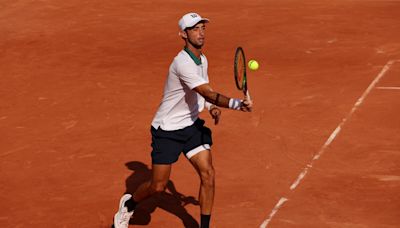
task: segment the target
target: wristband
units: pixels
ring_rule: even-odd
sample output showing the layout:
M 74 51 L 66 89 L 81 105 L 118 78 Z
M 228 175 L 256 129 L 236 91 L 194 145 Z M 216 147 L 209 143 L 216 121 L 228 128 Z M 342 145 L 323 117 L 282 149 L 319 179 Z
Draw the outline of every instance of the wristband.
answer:
M 218 106 L 214 105 L 211 105 L 209 109 L 210 113 L 213 109 L 218 109 Z
M 235 110 L 240 110 L 240 109 L 242 105 L 242 100 L 234 98 L 231 98 L 229 101 L 229 108 Z
M 212 104 L 206 101 L 205 102 L 205 106 L 204 104 L 205 108 L 208 108 L 206 109 L 210 111 L 212 106 Z

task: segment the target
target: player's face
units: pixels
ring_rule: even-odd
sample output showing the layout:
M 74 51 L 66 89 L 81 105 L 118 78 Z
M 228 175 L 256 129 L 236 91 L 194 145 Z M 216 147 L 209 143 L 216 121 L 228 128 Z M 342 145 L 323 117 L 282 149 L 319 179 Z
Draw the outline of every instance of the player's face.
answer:
M 198 23 L 198 24 L 191 28 L 186 30 L 188 42 L 192 44 L 193 46 L 197 48 L 201 48 L 204 44 L 205 36 L 205 28 L 206 28 L 204 23 Z

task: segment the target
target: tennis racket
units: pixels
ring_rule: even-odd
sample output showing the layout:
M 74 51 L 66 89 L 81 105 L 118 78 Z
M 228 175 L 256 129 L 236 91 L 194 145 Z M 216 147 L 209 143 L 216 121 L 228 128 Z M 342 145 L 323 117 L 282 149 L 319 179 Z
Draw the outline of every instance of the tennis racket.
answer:
M 244 95 L 247 96 L 248 100 L 251 100 L 250 95 L 248 89 L 247 83 L 246 66 L 246 61 L 244 52 L 242 47 L 238 47 L 236 50 L 235 54 L 234 63 L 234 74 L 236 86 L 238 90 L 243 91 Z

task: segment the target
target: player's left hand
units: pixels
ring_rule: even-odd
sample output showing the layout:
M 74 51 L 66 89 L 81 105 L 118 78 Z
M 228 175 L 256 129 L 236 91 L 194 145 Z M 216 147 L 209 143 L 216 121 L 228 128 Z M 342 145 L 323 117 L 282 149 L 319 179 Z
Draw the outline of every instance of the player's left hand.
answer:
M 210 114 L 214 120 L 214 124 L 216 125 L 220 122 L 219 121 L 221 115 L 221 111 L 217 106 L 213 106 L 210 110 Z

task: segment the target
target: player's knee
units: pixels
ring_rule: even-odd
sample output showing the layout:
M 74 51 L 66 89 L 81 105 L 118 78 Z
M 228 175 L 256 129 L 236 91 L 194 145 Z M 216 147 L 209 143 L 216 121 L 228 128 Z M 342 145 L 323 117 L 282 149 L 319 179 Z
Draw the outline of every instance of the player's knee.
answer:
M 150 190 L 152 193 L 156 193 L 163 192 L 165 190 L 166 186 L 166 184 L 162 182 L 158 182 L 156 183 L 152 183 L 150 186 Z
M 201 181 L 203 186 L 210 187 L 214 187 L 215 179 L 215 171 L 213 167 L 210 167 L 205 170 L 201 172 Z

